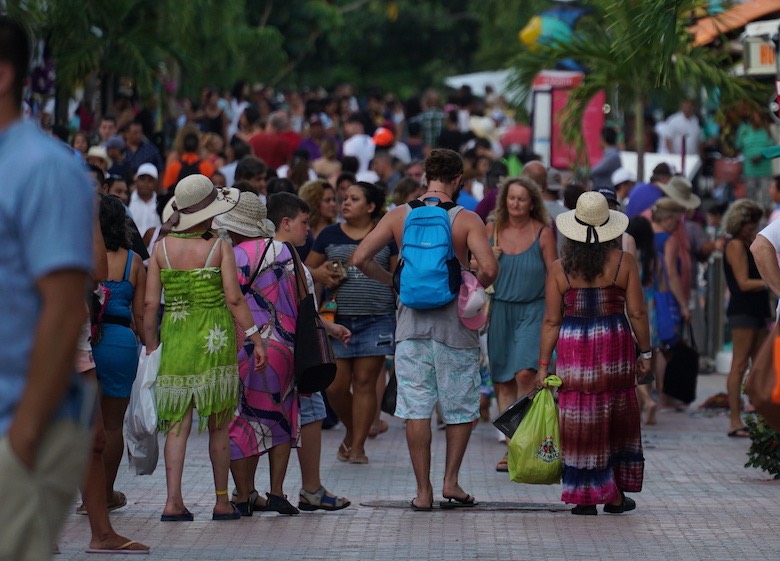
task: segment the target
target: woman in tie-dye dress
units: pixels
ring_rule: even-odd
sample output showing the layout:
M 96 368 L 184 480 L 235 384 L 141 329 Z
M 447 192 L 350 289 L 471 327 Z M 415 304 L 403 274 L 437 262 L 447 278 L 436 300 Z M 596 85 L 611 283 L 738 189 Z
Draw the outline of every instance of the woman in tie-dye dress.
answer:
M 266 217 L 266 207 L 253 193 L 242 193 L 235 209 L 214 221 L 216 227 L 227 231 L 233 241 L 239 284 L 265 343 L 267 359 L 264 369 L 256 369 L 252 360 L 253 344 L 247 340 L 238 351 L 238 360 L 240 384 L 238 406 L 230 426 L 231 468 L 236 485 L 234 500 L 242 514 L 249 516 L 253 510 L 273 510 L 286 514 L 298 514 L 297 510 L 284 498 L 283 485 L 292 446 L 297 448 L 300 428 L 298 398 L 295 385 L 293 354 L 297 313 L 297 298 L 294 260 L 289 247 L 273 239 L 274 226 Z M 271 491 L 265 502 L 255 490 L 254 481 L 259 456 L 269 453 Z
M 596 192 L 586 192 L 578 199 L 576 210 L 561 214 L 556 219 L 557 230 L 567 237 L 562 259 L 554 263 L 546 282 L 546 310 L 542 333 L 537 384 L 542 386 L 553 349 L 557 346 L 557 374 L 562 380 L 559 396 L 559 409 L 563 479 L 562 501 L 575 505 L 572 514 L 596 515 L 598 504 L 604 504 L 604 512 L 621 513 L 634 509 L 637 504 L 623 493 L 641 491 L 644 466 L 640 428 L 640 413 L 635 391 L 637 376 L 649 372 L 652 355 L 647 317 L 637 264 L 633 256 L 620 250 L 617 241 L 628 224 L 627 216 L 617 211 L 611 211 L 604 196 Z M 635 337 L 640 349 L 638 360 Z

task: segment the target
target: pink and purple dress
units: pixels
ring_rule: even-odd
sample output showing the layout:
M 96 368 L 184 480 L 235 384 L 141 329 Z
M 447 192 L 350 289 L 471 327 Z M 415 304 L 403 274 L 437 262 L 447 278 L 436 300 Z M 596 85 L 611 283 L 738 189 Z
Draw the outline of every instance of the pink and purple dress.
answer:
M 569 288 L 564 295 L 564 314 L 557 347 L 557 374 L 564 382 L 559 390 L 559 407 L 563 478 L 562 500 L 566 503 L 581 505 L 605 504 L 618 498 L 619 491 L 638 492 L 642 489 L 644 465 L 640 427 L 640 414 L 635 392 L 636 378 L 636 351 L 631 329 L 625 314 L 625 291 L 613 282 L 612 286 L 592 288 Z
M 254 346 L 238 327 L 238 341 L 244 341 L 238 353 L 240 388 L 238 405 L 229 429 L 232 460 L 261 455 L 277 445 L 289 442 L 293 447 L 297 446 L 300 429 L 298 399 L 295 387 L 293 354 L 297 313 L 297 302 L 294 263 L 289 249 L 283 243 L 260 239 L 246 241 L 234 247 L 234 251 L 241 289 L 244 293 L 255 322 L 263 334 L 268 357 L 266 367 L 260 371 L 255 371 L 253 350 Z M 249 285 L 268 242 L 272 244 L 267 251 L 254 281 Z

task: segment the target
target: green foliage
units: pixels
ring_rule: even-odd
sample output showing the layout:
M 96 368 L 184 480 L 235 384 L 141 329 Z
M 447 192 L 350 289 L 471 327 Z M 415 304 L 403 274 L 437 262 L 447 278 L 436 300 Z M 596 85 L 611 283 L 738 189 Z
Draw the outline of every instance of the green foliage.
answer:
M 552 0 L 471 0 L 470 9 L 479 20 L 479 46 L 474 61 L 479 69 L 486 70 L 493 70 L 506 68 L 521 48 L 518 34 L 533 16 L 537 15 L 553 6 Z
M 365 1 L 335 0 L 329 3 L 340 10 L 343 24 L 332 32 L 322 33 L 316 38 L 308 55 L 284 81 L 292 85 L 319 85 L 330 87 L 346 80 L 361 86 L 376 86 L 405 95 L 429 85 L 440 83 L 446 76 L 470 70 L 473 54 L 476 50 L 478 21 L 469 8 L 469 0 L 431 0 L 424 2 L 413 0 L 377 0 Z M 275 23 L 287 40 L 289 31 L 284 22 L 276 21 L 273 14 L 269 21 Z M 405 86 L 406 91 L 398 91 Z
M 745 423 L 751 439 L 751 445 L 748 451 L 748 461 L 744 467 L 754 467 L 767 472 L 775 479 L 780 479 L 780 435 L 772 429 L 766 425 L 763 419 L 760 415 L 748 416 Z

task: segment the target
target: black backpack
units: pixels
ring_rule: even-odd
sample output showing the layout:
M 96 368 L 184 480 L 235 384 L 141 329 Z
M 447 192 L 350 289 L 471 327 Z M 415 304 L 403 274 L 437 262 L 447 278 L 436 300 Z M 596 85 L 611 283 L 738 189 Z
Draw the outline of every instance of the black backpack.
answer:
M 190 164 L 186 163 L 185 161 L 180 159 L 179 162 L 181 166 L 181 169 L 176 181 L 176 184 L 184 178 L 191 175 L 200 173 L 200 165 L 202 161 L 201 159 L 196 160 L 194 163 Z

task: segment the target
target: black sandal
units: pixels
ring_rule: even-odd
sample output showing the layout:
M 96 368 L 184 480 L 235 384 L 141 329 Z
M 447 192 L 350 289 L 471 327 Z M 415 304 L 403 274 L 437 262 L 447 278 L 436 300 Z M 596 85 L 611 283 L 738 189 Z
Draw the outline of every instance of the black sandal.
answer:
M 282 497 L 268 493 L 266 493 L 267 499 L 267 503 L 265 509 L 267 511 L 274 511 L 281 514 L 292 515 L 297 515 L 301 512 L 296 508 L 287 500 L 286 496 Z

